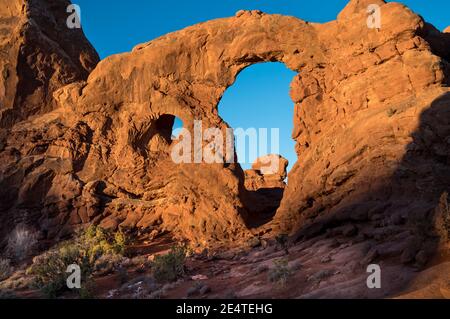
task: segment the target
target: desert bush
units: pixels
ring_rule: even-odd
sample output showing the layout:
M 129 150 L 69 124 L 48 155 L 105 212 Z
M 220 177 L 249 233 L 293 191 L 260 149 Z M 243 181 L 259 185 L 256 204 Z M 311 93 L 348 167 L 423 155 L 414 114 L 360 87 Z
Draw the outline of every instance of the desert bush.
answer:
M 160 282 L 172 282 L 183 276 L 185 273 L 185 263 L 187 255 L 187 249 L 185 246 L 177 245 L 172 247 L 169 253 L 165 255 L 160 255 L 156 256 L 152 264 L 153 273 L 156 280 Z
M 19 225 L 13 230 L 8 239 L 7 250 L 8 254 L 12 256 L 15 260 L 20 261 L 30 256 L 36 246 L 37 242 L 37 237 L 36 233 L 32 231 L 23 225 Z
M 288 265 L 288 259 L 284 258 L 274 261 L 274 267 L 269 270 L 268 277 L 270 282 L 273 282 L 281 285 L 284 286 L 287 282 L 289 278 L 292 274 L 292 272 Z
M 94 265 L 94 270 L 97 275 L 105 275 L 111 273 L 115 271 L 119 271 L 120 268 L 124 268 L 121 266 L 123 265 L 125 260 L 126 260 L 122 255 L 118 254 L 113 254 L 110 253 L 102 255 L 95 260 Z
M 125 238 L 123 235 L 111 234 L 98 227 L 92 226 L 85 231 L 81 233 L 73 240 L 62 243 L 56 248 L 34 258 L 33 264 L 30 268 L 29 273 L 35 276 L 35 286 L 41 290 L 47 298 L 52 298 L 57 297 L 60 293 L 67 289 L 66 284 L 67 275 L 66 271 L 68 266 L 72 264 L 76 264 L 81 268 L 82 288 L 77 290 L 80 297 L 90 297 L 93 286 L 92 278 L 94 271 L 98 271 L 100 266 L 109 264 L 104 260 L 117 260 L 116 256 L 123 252 L 125 248 Z
M 2 281 L 10 277 L 13 271 L 13 268 L 10 263 L 10 260 L 6 259 L 0 258 L 0 281 Z
M 99 227 L 94 226 L 90 226 L 89 228 L 78 236 L 75 241 L 77 245 L 85 247 L 85 253 L 89 258 L 92 263 L 101 256 L 106 255 L 123 255 L 125 250 L 126 242 L 126 238 L 124 234 L 120 231 L 114 234 L 108 232 Z
M 123 232 L 119 231 L 115 233 L 114 237 L 114 241 L 113 250 L 114 250 L 116 254 L 124 255 L 127 242 L 127 240 L 126 236 Z
M 85 253 L 82 248 L 75 244 L 70 242 L 67 242 L 60 245 L 59 247 L 34 258 L 33 263 L 30 269 L 29 273 L 35 276 L 34 281 L 34 286 L 40 289 L 47 298 L 56 298 L 60 293 L 66 289 L 66 280 L 68 275 L 66 272 L 68 266 L 72 264 L 76 264 L 80 266 L 82 279 L 85 279 L 91 276 L 93 270 L 88 257 Z

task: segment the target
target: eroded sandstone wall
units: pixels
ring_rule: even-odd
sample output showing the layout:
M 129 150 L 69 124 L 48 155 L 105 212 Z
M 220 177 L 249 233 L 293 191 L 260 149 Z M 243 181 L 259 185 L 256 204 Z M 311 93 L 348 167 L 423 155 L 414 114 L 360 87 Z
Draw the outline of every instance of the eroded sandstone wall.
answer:
M 289 174 L 289 183 L 276 217 L 276 223 L 280 223 L 283 230 L 294 230 L 302 227 L 307 235 L 317 233 L 332 225 L 381 219 L 388 225 L 405 222 L 416 213 L 424 221 L 430 219 L 440 196 L 450 185 L 448 165 L 449 153 L 448 139 L 450 131 L 448 83 L 449 77 L 449 37 L 436 30 L 404 6 L 396 3 L 381 4 L 382 25 L 380 29 L 368 29 L 366 23 L 367 16 L 366 9 L 368 1 L 352 1 L 335 21 L 318 27 L 319 37 L 323 45 L 327 61 L 306 74 L 302 72 L 294 81 L 291 94 L 297 108 L 293 137 L 297 140 L 298 161 Z
M 0 8 L 0 127 L 9 127 L 13 124 L 26 119 L 30 116 L 48 112 L 56 108 L 52 95 L 54 91 L 69 83 L 85 79 L 95 66 L 99 60 L 97 53 L 85 38 L 81 29 L 69 29 L 66 25 L 66 21 L 69 15 L 66 10 L 71 1 L 33 0 L 2 0 Z
M 119 228 L 154 234 L 169 230 L 176 237 L 203 246 L 218 243 L 233 243 L 249 235 L 246 222 L 250 209 L 244 182 L 244 173 L 238 164 L 175 164 L 169 155 L 174 144 L 168 134 L 174 116 L 180 117 L 188 130 L 193 130 L 194 120 L 201 120 L 204 128 L 217 127 L 224 131 L 229 127 L 219 116 L 216 106 L 224 92 L 235 80 L 240 71 L 253 63 L 280 61 L 299 74 L 292 80 L 291 95 L 295 105 L 294 129 L 293 134 L 299 159 L 289 174 L 289 181 L 274 220 L 261 231 L 284 232 L 302 230 L 299 235 L 319 233 L 327 228 L 346 223 L 372 223 L 380 220 L 394 226 L 393 235 L 400 234 L 412 211 L 424 220 L 428 218 L 442 191 L 449 187 L 448 154 L 449 123 L 448 110 L 448 35 L 437 31 L 402 4 L 352 0 L 334 22 L 323 24 L 309 23 L 292 17 L 265 14 L 258 11 L 240 11 L 234 17 L 214 20 L 184 29 L 135 47 L 132 52 L 111 56 L 100 62 L 85 81 L 74 82 L 54 92 L 57 108 L 44 116 L 15 125 L 2 141 L 0 191 L 4 199 L 1 206 L 4 229 L 11 229 L 16 221 L 24 219 L 33 224 L 48 238 L 62 237 L 89 223 L 97 223 L 106 228 Z M 369 29 L 367 25 L 367 4 L 376 2 L 382 7 L 382 25 L 380 29 Z
M 351 237 L 353 242 L 365 241 L 372 246 L 366 259 L 396 257 L 399 262 L 423 265 L 436 251 L 434 223 L 442 195 L 450 189 L 449 152 L 450 120 L 449 67 L 448 55 L 450 47 L 448 35 L 438 31 L 402 5 L 391 3 L 382 5 L 382 27 L 378 30 L 365 29 L 364 2 L 354 1 L 340 14 L 337 21 L 325 25 L 323 39 L 334 39 L 327 45 L 332 59 L 323 69 L 308 73 L 306 81 L 301 73 L 292 91 L 292 97 L 298 108 L 297 127 L 294 131 L 299 159 L 289 176 L 289 184 L 271 227 L 284 232 L 295 232 L 294 241 L 326 233 L 331 236 L 339 234 Z M 306 90 L 307 83 L 313 83 L 313 90 Z

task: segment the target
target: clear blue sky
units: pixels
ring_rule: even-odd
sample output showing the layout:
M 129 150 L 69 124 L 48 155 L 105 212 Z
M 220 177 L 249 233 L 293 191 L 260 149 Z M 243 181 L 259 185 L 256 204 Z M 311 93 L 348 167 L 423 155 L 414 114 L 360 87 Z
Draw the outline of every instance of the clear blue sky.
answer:
M 294 16 L 311 22 L 325 22 L 333 20 L 346 4 L 347 0 L 314 1 L 310 0 L 169 0 L 136 0 L 122 1 L 100 0 L 72 0 L 81 7 L 82 24 L 85 33 L 102 58 L 118 53 L 129 51 L 137 44 L 149 41 L 164 34 L 201 22 L 216 18 L 232 16 L 240 9 L 258 9 L 268 13 L 275 13 Z M 249 67 L 240 74 L 235 84 L 227 90 L 219 106 L 220 115 L 233 127 L 280 128 L 280 154 L 288 158 L 291 167 L 295 160 L 294 143 L 290 138 L 292 127 L 293 104 L 288 95 L 290 82 L 295 74 L 279 63 L 266 63 Z M 450 0 L 404 0 L 398 1 L 407 5 L 441 30 L 450 24 Z M 243 168 L 248 168 L 250 164 L 244 164 Z

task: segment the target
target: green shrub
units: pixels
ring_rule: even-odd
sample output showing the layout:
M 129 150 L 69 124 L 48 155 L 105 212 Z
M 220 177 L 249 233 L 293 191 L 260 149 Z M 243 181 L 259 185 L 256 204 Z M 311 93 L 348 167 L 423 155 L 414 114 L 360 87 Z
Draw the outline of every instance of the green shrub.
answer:
M 114 244 L 113 249 L 115 252 L 116 253 L 122 255 L 125 253 L 126 243 L 127 245 L 127 239 L 124 233 L 120 231 L 114 234 Z
M 272 282 L 277 283 L 283 286 L 286 284 L 289 278 L 292 274 L 291 270 L 288 266 L 288 259 L 284 258 L 274 261 L 274 267 L 270 269 L 268 276 L 269 277 L 269 281 Z
M 60 293 L 66 289 L 66 281 L 68 274 L 66 271 L 68 266 L 72 264 L 76 264 L 80 266 L 82 279 L 86 279 L 90 277 L 92 273 L 92 266 L 86 253 L 80 246 L 70 242 L 62 243 L 58 248 L 47 252 L 35 258 L 29 272 L 35 276 L 34 281 L 34 286 L 40 289 L 47 298 L 56 298 Z
M 35 258 L 32 265 L 29 270 L 30 274 L 35 276 L 34 286 L 38 288 L 49 298 L 54 298 L 67 289 L 66 282 L 68 274 L 66 271 L 68 266 L 72 264 L 78 265 L 81 270 L 82 288 L 77 290 L 80 297 L 85 298 L 90 296 L 93 285 L 92 276 L 98 265 L 97 261 L 105 256 L 116 256 L 124 252 L 126 239 L 124 235 L 111 234 L 98 227 L 91 226 L 80 234 L 73 240 L 62 243 L 57 247 Z
M 90 226 L 86 231 L 78 236 L 76 240 L 76 243 L 81 246 L 85 247 L 87 256 L 88 256 L 91 262 L 93 262 L 101 256 L 106 255 L 123 255 L 125 251 L 126 242 L 126 238 L 124 234 L 120 231 L 114 234 L 108 232 L 99 227 L 94 226 Z
M 177 245 L 179 246 L 173 246 L 168 254 L 164 255 L 160 255 L 156 256 L 153 262 L 152 267 L 154 276 L 157 281 L 162 282 L 171 282 L 176 280 L 181 277 L 185 274 L 185 264 L 187 253 L 187 248 L 184 246 Z

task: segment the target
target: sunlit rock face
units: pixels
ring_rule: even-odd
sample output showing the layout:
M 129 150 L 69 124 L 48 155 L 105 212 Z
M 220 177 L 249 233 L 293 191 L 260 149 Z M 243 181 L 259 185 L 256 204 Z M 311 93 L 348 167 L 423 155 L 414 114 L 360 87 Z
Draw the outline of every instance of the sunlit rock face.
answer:
M 86 79 L 99 60 L 97 53 L 85 38 L 82 29 L 78 28 L 68 29 L 67 24 L 68 17 L 67 8 L 70 2 L 63 0 L 56 1 L 48 0 L 2 0 L 0 7 L 0 111 L 0 127 L 8 127 L 33 115 L 41 115 L 58 107 L 52 96 L 54 91 L 70 83 Z
M 296 142 L 297 160 L 283 188 L 281 203 L 272 220 L 263 226 L 261 234 L 294 233 L 299 237 L 314 235 L 345 223 L 352 223 L 367 238 L 374 237 L 376 225 L 381 220 L 392 229 L 382 240 L 397 240 L 412 215 L 420 220 L 429 220 L 443 190 L 450 187 L 449 154 L 450 123 L 448 85 L 448 36 L 434 29 L 403 5 L 378 1 L 355 1 L 350 2 L 336 20 L 325 24 L 309 23 L 296 18 L 253 11 L 240 11 L 235 16 L 195 25 L 137 46 L 131 52 L 107 57 L 95 67 L 97 56 L 79 31 L 68 31 L 59 17 L 66 2 L 50 5 L 45 2 L 26 1 L 25 7 L 10 4 L 0 12 L 3 18 L 21 20 L 38 34 L 48 27 L 33 22 L 32 13 L 45 12 L 60 29 L 50 43 L 60 43 L 61 58 L 45 37 L 22 38 L 11 22 L 7 27 L 14 36 L 4 52 L 20 51 L 33 58 L 23 59 L 33 71 L 14 74 L 0 85 L 2 108 L 16 110 L 25 115 L 8 117 L 5 124 L 24 120 L 1 132 L 0 177 L 2 233 L 6 234 L 19 220 L 31 224 L 46 238 L 61 238 L 90 223 L 95 223 L 109 229 L 122 229 L 142 233 L 171 232 L 174 237 L 188 240 L 194 245 L 236 244 L 250 236 L 249 220 L 263 195 L 249 194 L 248 180 L 238 163 L 227 163 L 225 153 L 223 163 L 174 163 L 172 154 L 177 143 L 170 138 L 174 117 L 180 118 L 189 132 L 194 132 L 194 121 L 201 120 L 203 130 L 217 127 L 225 136 L 228 127 L 218 114 L 217 105 L 224 92 L 234 82 L 240 70 L 259 62 L 279 61 L 298 73 L 291 82 L 291 96 L 295 104 L 293 137 Z M 368 27 L 368 4 L 379 4 L 383 22 L 379 28 Z M 17 64 L 16 53 L 1 55 L 0 66 Z M 203 139 L 192 149 L 206 147 L 209 140 Z M 77 45 L 65 47 L 65 34 Z M 33 83 L 33 90 L 23 89 L 19 83 Z M 25 120 L 31 114 L 40 115 Z

